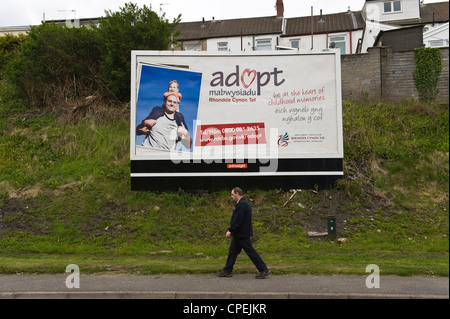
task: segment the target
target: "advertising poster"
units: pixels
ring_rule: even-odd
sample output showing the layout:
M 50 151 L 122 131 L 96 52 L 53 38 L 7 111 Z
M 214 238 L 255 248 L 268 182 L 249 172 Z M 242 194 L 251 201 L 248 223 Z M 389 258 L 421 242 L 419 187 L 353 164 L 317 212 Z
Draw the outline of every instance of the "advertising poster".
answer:
M 258 177 L 290 177 L 297 176 L 296 181 L 301 184 L 301 176 L 331 176 L 333 180 L 342 175 L 343 142 L 342 137 L 342 110 L 340 78 L 340 55 L 337 50 L 303 54 L 296 52 L 279 51 L 263 54 L 219 54 L 153 51 L 132 51 L 131 142 L 132 179 L 149 182 L 169 178 L 189 178 L 203 183 L 207 178 Z

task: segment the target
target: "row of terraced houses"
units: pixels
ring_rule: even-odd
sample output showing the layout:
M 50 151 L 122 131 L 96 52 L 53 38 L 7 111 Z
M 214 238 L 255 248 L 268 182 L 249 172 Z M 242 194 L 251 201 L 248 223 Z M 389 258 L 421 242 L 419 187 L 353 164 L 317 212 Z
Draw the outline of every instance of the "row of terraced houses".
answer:
M 240 52 L 284 50 L 297 50 L 304 52 L 336 48 L 341 51 L 342 73 L 342 93 L 344 98 L 360 98 L 364 96 L 384 100 L 397 100 L 417 97 L 412 75 L 415 66 L 413 49 L 424 46 L 440 48 L 443 61 L 443 67 L 439 87 L 439 99 L 448 101 L 449 91 L 449 70 L 448 66 L 449 46 L 449 2 L 427 3 L 423 0 L 366 0 L 362 9 L 355 11 L 348 8 L 342 12 L 327 14 L 325 8 L 309 16 L 289 18 L 285 17 L 283 0 L 275 0 L 275 16 L 223 20 L 211 18 L 193 22 L 180 22 L 176 28 L 181 32 L 177 37 L 177 43 L 171 50 L 218 52 L 224 51 L 233 52 Z M 89 25 L 98 22 L 99 18 L 51 21 L 69 26 Z M 8 33 L 14 34 L 25 33 L 30 29 L 28 25 L 15 27 L 0 27 L 0 35 Z
M 416 27 L 422 27 L 423 45 L 431 47 L 444 47 L 449 45 L 449 1 L 425 4 L 423 0 L 366 0 L 362 10 L 354 11 L 348 9 L 340 13 L 326 14 L 326 8 L 316 15 L 291 18 L 285 18 L 283 0 L 276 0 L 276 16 L 221 20 L 212 19 L 193 22 L 182 22 L 177 26 L 181 33 L 177 39 L 180 44 L 172 49 L 179 50 L 206 51 L 245 51 L 291 49 L 309 50 L 313 49 L 318 50 L 331 47 L 339 48 L 342 54 L 366 53 L 368 48 L 376 45 L 380 34 L 394 30 Z M 25 33 L 29 30 L 29 26 L 17 26 L 13 27 L 0 27 L 0 35 L 8 33 L 14 34 Z M 98 18 L 71 20 L 72 25 L 88 25 L 93 21 L 98 23 Z M 61 20 L 56 22 L 67 23 Z
M 420 27 L 424 46 L 437 47 L 449 46 L 449 2 L 443 2 L 426 4 L 418 0 L 400 0 L 396 1 L 366 0 L 362 10 L 356 11 L 349 10 L 339 13 L 327 14 L 321 9 L 318 15 L 293 18 L 284 18 L 284 6 L 282 0 L 277 0 L 276 5 L 277 15 L 272 17 L 222 20 L 206 20 L 182 23 L 178 27 L 182 34 L 178 37 L 179 47 L 174 49 L 201 51 L 245 51 L 286 49 L 315 50 L 325 49 L 331 46 L 340 49 L 342 54 L 366 53 L 369 47 L 375 46 L 379 35 L 389 31 L 415 27 Z

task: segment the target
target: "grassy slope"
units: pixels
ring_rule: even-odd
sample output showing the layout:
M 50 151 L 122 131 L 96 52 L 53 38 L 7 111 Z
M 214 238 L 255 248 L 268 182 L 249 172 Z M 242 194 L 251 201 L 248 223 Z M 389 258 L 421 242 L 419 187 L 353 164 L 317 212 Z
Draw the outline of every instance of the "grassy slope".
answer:
M 29 272 L 64 272 L 66 265 L 76 263 L 83 272 L 115 271 L 139 273 L 204 273 L 220 269 L 225 261 L 229 242 L 224 236 L 232 208 L 228 190 L 217 192 L 188 193 L 181 190 L 166 193 L 150 192 L 131 192 L 129 181 L 129 121 L 122 111 L 99 118 L 87 117 L 76 120 L 63 120 L 47 113 L 25 108 L 19 103 L 0 101 L 0 273 Z M 395 105 L 369 102 L 359 104 L 345 101 L 344 105 L 345 177 L 331 190 L 303 190 L 288 201 L 293 193 L 283 190 L 264 191 L 252 190 L 247 194 L 254 208 L 255 244 L 268 264 L 279 273 L 364 274 L 367 264 L 378 264 L 383 274 L 419 275 L 448 275 L 449 268 L 448 161 L 448 104 L 428 105 L 406 102 Z M 331 213 L 336 214 L 339 237 L 347 238 L 345 244 L 325 238 L 309 238 L 307 231 L 326 231 L 326 217 Z M 241 272 L 254 271 L 253 266 L 244 253 L 240 255 L 236 270 Z

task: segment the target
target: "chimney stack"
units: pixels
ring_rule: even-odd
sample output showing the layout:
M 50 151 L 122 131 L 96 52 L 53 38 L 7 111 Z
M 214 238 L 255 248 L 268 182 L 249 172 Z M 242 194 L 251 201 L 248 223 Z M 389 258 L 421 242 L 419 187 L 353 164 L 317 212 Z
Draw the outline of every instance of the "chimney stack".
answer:
M 277 0 L 276 2 L 277 18 L 283 18 L 284 16 L 284 7 L 283 0 Z
M 322 9 L 320 9 L 320 18 L 318 22 L 320 23 L 324 23 L 325 22 L 323 18 Z

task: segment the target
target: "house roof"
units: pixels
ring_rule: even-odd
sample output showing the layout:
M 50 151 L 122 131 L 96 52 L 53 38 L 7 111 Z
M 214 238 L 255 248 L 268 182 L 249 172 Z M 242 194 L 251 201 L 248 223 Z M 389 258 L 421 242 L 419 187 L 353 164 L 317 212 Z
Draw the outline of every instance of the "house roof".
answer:
M 281 34 L 282 30 L 283 19 L 273 16 L 269 17 L 250 18 L 223 20 L 219 21 L 215 20 L 210 21 L 184 22 L 178 23 L 177 29 L 182 33 L 177 37 L 177 41 L 196 40 L 211 38 L 230 37 L 248 35 Z M 347 12 L 322 15 L 323 22 L 319 22 L 321 17 L 319 15 L 313 16 L 315 34 L 321 33 L 334 32 L 363 29 L 365 24 L 361 11 L 352 12 L 352 11 Z M 311 17 L 300 17 L 296 18 L 286 18 L 286 27 L 285 36 L 302 35 L 311 33 Z
M 313 23 L 313 30 L 314 34 L 317 34 L 331 32 L 336 32 L 363 29 L 365 24 L 361 11 L 349 11 L 340 13 L 322 15 L 322 21 L 319 16 L 307 17 L 289 18 L 287 21 L 285 36 L 290 36 L 311 34 L 311 19 Z
M 18 32 L 27 32 L 30 30 L 30 26 L 28 25 L 24 26 L 10 26 L 0 27 L 0 33 Z
M 181 33 L 177 38 L 178 41 L 192 40 L 196 40 L 210 38 L 231 37 L 245 35 L 281 34 L 283 20 L 274 16 L 270 17 L 263 17 L 239 19 L 219 20 L 178 23 L 177 28 Z
M 449 20 L 449 3 L 448 1 L 446 2 L 433 3 L 425 4 L 421 9 L 421 19 L 423 23 L 432 23 L 433 21 L 433 13 L 434 15 L 434 21 L 437 22 L 448 22 Z

